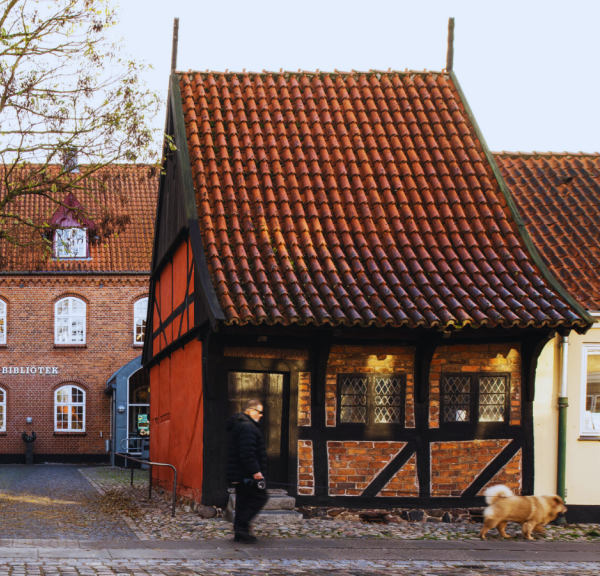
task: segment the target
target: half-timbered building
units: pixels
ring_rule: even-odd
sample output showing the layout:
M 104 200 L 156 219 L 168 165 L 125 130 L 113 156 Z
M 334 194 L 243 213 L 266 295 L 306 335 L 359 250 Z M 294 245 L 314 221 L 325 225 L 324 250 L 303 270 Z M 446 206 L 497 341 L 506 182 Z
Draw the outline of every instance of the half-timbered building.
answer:
M 272 488 L 284 488 L 304 503 L 349 506 L 467 506 L 482 503 L 481 492 L 489 483 L 502 481 L 525 495 L 533 492 L 535 450 L 532 412 L 536 363 L 540 351 L 557 330 L 587 331 L 593 320 L 549 272 L 532 243 L 492 154 L 488 149 L 453 72 L 372 72 L 364 73 L 172 73 L 166 127 L 171 140 L 160 183 L 151 280 L 148 326 L 142 361 L 151 370 L 151 459 L 176 465 L 182 494 L 207 504 L 224 504 L 228 495 L 225 481 L 226 419 L 249 398 L 261 398 L 266 411 L 263 424 L 269 452 L 268 482 Z M 160 483 L 169 484 L 170 475 L 154 470 Z

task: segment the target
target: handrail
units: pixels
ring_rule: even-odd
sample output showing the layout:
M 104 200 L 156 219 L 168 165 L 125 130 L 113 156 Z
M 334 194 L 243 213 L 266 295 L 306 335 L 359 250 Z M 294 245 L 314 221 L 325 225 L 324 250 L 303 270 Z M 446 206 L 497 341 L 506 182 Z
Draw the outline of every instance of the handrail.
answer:
M 126 438 L 123 438 L 120 443 L 120 447 L 129 453 L 132 450 L 139 451 L 141 454 L 142 448 L 142 442 L 143 438 L 139 437 L 130 437 Z M 137 442 L 140 446 L 131 446 L 130 444 L 132 441 Z M 126 447 L 122 444 L 127 441 L 128 445 Z
M 175 517 L 176 496 L 177 482 L 177 470 L 172 464 L 154 462 L 144 459 L 135 458 L 123 453 L 115 453 L 115 455 L 120 457 L 144 464 L 149 465 L 149 500 L 152 496 L 152 466 L 157 466 L 170 467 L 174 473 L 172 501 L 172 517 Z M 131 470 L 131 486 L 133 486 L 134 472 L 134 468 L 132 465 Z

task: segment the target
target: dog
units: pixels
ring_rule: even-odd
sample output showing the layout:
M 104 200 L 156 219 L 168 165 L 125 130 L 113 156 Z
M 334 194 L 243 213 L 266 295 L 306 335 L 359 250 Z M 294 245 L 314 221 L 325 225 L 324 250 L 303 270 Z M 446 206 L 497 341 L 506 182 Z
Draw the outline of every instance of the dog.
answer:
M 526 539 L 533 540 L 532 532 L 544 532 L 543 526 L 556 519 L 558 515 L 567 511 L 562 498 L 556 495 L 540 496 L 522 496 L 514 495 L 510 489 L 503 485 L 498 485 L 488 488 L 484 493 L 488 506 L 484 512 L 484 523 L 479 535 L 484 541 L 487 532 L 496 527 L 503 538 L 509 538 L 505 531 L 507 522 L 512 521 L 521 524 L 522 533 Z

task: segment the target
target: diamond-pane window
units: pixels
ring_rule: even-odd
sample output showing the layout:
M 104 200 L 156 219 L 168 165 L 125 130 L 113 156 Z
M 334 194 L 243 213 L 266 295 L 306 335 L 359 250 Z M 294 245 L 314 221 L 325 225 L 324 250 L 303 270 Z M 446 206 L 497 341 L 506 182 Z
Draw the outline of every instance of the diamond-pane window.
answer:
M 471 404 L 471 378 L 468 376 L 455 376 L 445 375 L 442 380 L 442 390 L 443 422 L 466 422 L 470 421 L 471 413 L 470 414 Z
M 345 423 L 367 423 L 367 402 L 368 382 L 367 377 L 345 376 L 341 378 L 340 387 L 340 422 Z
M 479 376 L 479 421 L 484 422 L 493 422 L 504 421 L 505 417 L 507 394 L 508 394 L 507 383 L 507 378 L 504 376 Z
M 339 374 L 338 379 L 339 419 L 340 424 L 346 423 L 361 424 L 404 424 L 404 387 L 405 379 L 404 375 L 362 374 Z
M 402 423 L 402 408 L 403 402 L 402 385 L 403 383 L 401 378 L 375 376 L 375 398 L 374 423 Z

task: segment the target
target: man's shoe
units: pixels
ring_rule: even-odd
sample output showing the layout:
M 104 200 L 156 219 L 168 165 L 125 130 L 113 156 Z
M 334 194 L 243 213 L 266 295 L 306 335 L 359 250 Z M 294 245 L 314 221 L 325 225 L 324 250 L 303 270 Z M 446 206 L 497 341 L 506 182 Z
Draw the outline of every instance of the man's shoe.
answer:
M 236 533 L 233 540 L 237 542 L 252 543 L 257 541 L 257 537 L 250 534 L 240 533 Z

